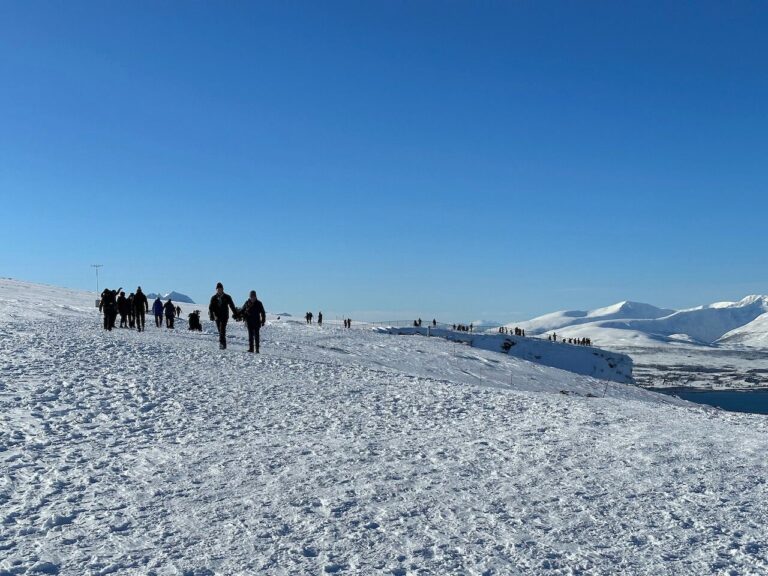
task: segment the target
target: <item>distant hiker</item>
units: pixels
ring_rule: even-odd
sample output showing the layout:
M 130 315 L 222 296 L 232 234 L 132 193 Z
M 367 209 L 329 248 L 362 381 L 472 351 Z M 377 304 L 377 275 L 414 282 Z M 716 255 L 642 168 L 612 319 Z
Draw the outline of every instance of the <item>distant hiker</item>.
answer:
M 322 325 L 323 316 L 321 310 L 318 314 L 317 324 L 320 326 L 321 325 Z
M 117 309 L 120 316 L 120 321 L 119 328 L 127 328 L 127 319 L 129 304 L 124 291 L 121 291 L 117 299 Z
M 209 316 L 216 324 L 219 334 L 219 346 L 221 350 L 226 349 L 226 328 L 229 318 L 229 310 L 231 310 L 234 316 L 238 316 L 239 313 L 232 299 L 228 294 L 224 293 L 223 285 L 220 281 L 216 286 L 216 293 L 211 298 L 209 306 Z
M 552 338 L 555 343 L 557 340 L 557 334 L 555 333 L 553 333 Z
M 433 327 L 436 327 L 437 324 L 436 319 L 433 319 L 432 324 Z
M 158 328 L 162 327 L 163 309 L 163 304 L 158 296 L 154 302 L 152 310 L 155 318 L 156 326 Z
M 170 298 L 163 307 L 165 313 L 166 325 L 167 329 L 174 329 L 174 320 L 176 309 Z
M 249 337 L 249 352 L 254 353 L 259 353 L 260 343 L 260 328 L 264 326 L 266 321 L 266 313 L 262 302 L 258 299 L 255 291 L 251 290 L 248 298 L 241 308 L 241 313 L 247 325 Z M 317 323 L 321 323 L 320 319 Z
M 136 326 L 138 331 L 144 331 L 145 327 L 145 313 L 149 311 L 147 297 L 142 291 L 141 287 L 139 286 L 134 296 L 133 302 Z

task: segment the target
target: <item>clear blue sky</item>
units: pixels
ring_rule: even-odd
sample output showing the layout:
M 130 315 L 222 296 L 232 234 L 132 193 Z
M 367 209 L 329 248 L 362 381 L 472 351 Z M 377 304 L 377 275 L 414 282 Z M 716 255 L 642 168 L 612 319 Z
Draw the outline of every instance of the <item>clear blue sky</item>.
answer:
M 589 309 L 628 299 L 676 308 L 768 292 L 768 68 L 768 4 L 760 2 L 458 2 L 454 1 L 244 2 L 0 2 L 0 275 L 95 291 L 94 263 L 101 263 L 101 286 L 184 292 L 203 302 L 219 280 L 239 302 L 255 287 L 269 311 L 314 312 L 384 319 L 435 317 L 445 321 L 517 320 L 560 309 Z

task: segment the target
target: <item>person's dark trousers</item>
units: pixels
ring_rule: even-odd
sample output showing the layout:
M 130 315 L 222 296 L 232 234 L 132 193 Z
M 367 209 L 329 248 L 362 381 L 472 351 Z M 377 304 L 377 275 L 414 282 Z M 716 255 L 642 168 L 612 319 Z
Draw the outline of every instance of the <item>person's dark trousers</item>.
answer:
M 127 327 L 127 315 L 122 313 L 120 315 L 120 327 L 122 328 Z
M 138 331 L 143 331 L 145 326 L 145 310 L 135 311 L 135 320 L 136 326 Z
M 109 307 L 104 307 L 104 328 L 107 330 L 111 330 L 114 328 L 117 311 Z
M 254 324 L 248 323 L 249 343 L 249 352 L 254 352 L 259 353 L 260 341 L 260 323 L 256 323 Z
M 162 315 L 155 315 L 156 327 L 160 328 L 162 325 Z
M 220 348 L 226 349 L 226 328 L 228 320 L 227 317 L 223 319 L 217 319 L 216 323 L 219 334 L 219 338 Z

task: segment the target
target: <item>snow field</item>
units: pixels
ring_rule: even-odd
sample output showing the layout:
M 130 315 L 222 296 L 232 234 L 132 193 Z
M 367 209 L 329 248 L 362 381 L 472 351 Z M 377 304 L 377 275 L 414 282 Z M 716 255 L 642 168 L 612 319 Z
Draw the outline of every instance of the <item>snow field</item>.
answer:
M 246 354 L 247 335 L 240 324 L 229 322 L 229 350 L 219 351 L 209 321 L 203 334 L 147 326 L 147 332 L 101 330 L 91 298 L 45 288 L 52 307 L 1 315 L 0 328 L 0 574 L 562 574 L 763 574 L 768 572 L 766 418 L 703 409 L 635 388 L 576 375 L 434 338 L 386 335 L 271 319 L 263 334 L 262 355 Z M 25 300 L 18 285 L 0 282 L 0 313 Z

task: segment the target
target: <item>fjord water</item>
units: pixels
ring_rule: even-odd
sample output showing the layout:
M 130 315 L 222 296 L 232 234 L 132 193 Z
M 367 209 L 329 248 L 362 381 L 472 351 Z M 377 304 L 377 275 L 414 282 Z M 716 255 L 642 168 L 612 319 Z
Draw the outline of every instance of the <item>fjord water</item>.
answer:
M 666 394 L 673 395 L 688 401 L 709 405 L 733 412 L 738 412 L 758 414 L 768 414 L 768 388 L 744 390 L 705 390 L 690 388 L 665 388 L 656 390 Z

